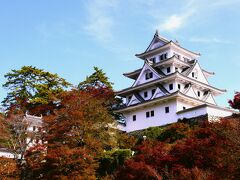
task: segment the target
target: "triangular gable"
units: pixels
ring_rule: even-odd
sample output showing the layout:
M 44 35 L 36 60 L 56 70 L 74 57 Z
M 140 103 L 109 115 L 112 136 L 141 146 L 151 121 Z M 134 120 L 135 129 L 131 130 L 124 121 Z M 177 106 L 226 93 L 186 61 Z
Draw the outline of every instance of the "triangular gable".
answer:
M 217 105 L 212 95 L 213 94 L 209 94 L 209 95 L 205 101 L 211 104 Z
M 190 86 L 186 92 L 184 94 L 191 97 L 198 98 L 196 95 L 196 94 L 191 85 Z
M 141 72 L 138 77 L 135 81 L 132 86 L 133 87 L 137 85 L 145 83 L 145 82 L 154 80 L 163 77 L 155 71 L 147 62 L 146 60 L 145 63 L 141 71 Z M 151 72 L 153 73 L 153 77 L 152 78 L 147 80 L 145 79 L 145 75 L 147 72 Z
M 154 94 L 151 98 L 152 99 L 164 96 L 167 95 L 159 88 L 157 88 Z
M 188 71 L 187 76 L 191 78 L 192 78 L 192 72 L 195 72 L 197 76 L 197 78 L 194 78 L 197 80 L 201 82 L 209 85 L 209 84 L 206 77 L 205 76 L 198 62 L 196 60 L 196 62 L 190 70 Z
M 141 102 L 139 101 L 138 98 L 137 99 L 135 95 L 133 95 L 127 106 L 133 105 L 139 103 Z
M 150 50 L 158 48 L 166 44 L 167 42 L 168 44 L 168 40 L 165 39 L 161 37 L 159 37 L 157 30 L 149 46 L 148 47 L 145 51 L 146 52 L 150 51 Z

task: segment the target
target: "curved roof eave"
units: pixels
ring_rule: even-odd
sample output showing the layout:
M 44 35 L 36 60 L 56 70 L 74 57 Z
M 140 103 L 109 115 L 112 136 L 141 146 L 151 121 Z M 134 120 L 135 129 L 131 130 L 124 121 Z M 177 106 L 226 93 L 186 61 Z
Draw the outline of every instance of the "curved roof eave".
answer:
M 168 45 L 171 44 L 175 45 L 175 46 L 184 50 L 188 52 L 197 56 L 199 56 L 202 54 L 195 52 L 191 51 L 181 46 L 180 46 L 171 40 L 172 41 L 170 41 L 162 46 L 155 49 L 150 50 L 146 52 L 146 51 L 142 53 L 138 54 L 135 54 L 135 56 L 139 58 L 144 59 L 144 55 L 145 56 L 152 53 L 153 52 L 155 52 L 161 49 L 162 49 Z

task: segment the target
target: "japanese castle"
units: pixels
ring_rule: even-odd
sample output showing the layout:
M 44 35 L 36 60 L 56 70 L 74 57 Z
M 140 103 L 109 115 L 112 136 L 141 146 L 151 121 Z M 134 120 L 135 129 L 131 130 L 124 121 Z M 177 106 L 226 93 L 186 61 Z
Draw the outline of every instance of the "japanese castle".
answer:
M 177 42 L 163 38 L 156 32 L 150 44 L 144 52 L 140 54 L 136 54 L 136 57 L 143 60 L 143 67 L 134 71 L 122 74 L 125 76 L 135 81 L 132 86 L 116 92 L 116 95 L 122 97 L 125 103 L 114 112 L 122 114 L 125 122 L 125 126 L 119 125 L 119 128 L 127 132 L 145 129 L 149 127 L 160 126 L 176 122 L 184 118 L 188 119 L 197 117 L 204 116 L 210 119 L 214 117 L 218 118 L 231 115 L 233 111 L 229 109 L 220 107 L 215 102 L 214 97 L 223 94 L 226 90 L 219 89 L 209 84 L 208 79 L 209 77 L 215 74 L 202 69 L 198 61 L 200 54 L 189 50 L 183 47 Z

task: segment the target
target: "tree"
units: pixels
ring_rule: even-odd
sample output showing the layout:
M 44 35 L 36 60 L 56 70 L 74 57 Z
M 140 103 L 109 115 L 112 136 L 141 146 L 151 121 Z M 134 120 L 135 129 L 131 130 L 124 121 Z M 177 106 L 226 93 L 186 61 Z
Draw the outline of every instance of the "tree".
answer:
M 240 177 L 240 143 L 240 123 L 239 119 L 231 119 L 221 120 L 220 122 L 212 123 L 207 123 L 200 124 L 197 128 L 196 125 L 193 129 L 189 129 L 181 124 L 174 124 L 167 128 L 167 130 L 172 130 L 174 137 L 177 131 L 173 129 L 182 127 L 182 130 L 187 131 L 189 133 L 184 133 L 185 137 L 177 138 L 179 140 L 170 143 L 155 141 L 151 141 L 147 140 L 143 142 L 135 148 L 136 154 L 134 157 L 125 161 L 124 166 L 119 169 L 115 173 L 115 179 L 239 179 Z
M 48 111 L 53 107 L 55 107 L 56 95 L 63 91 L 65 87 L 66 88 L 71 85 L 65 79 L 61 78 L 56 74 L 51 73 L 35 67 L 29 66 L 24 66 L 19 70 L 13 70 L 4 76 L 7 80 L 3 87 L 9 90 L 7 96 L 3 101 L 3 106 L 9 110 L 12 109 L 20 109 L 24 111 L 22 112 L 29 111 L 34 111 L 35 108 L 40 108 L 40 113 Z M 44 107 L 40 106 L 44 105 Z
M 233 100 L 229 100 L 229 103 L 232 108 L 240 110 L 240 92 L 236 92 Z
M 71 91 L 62 93 L 60 97 L 62 105 L 61 109 L 56 110 L 54 114 L 46 117 L 46 121 L 48 124 L 48 131 L 47 136 L 48 146 L 45 169 L 45 178 L 62 178 L 95 179 L 96 177 L 95 172 L 98 166 L 98 163 L 95 157 L 100 156 L 106 150 L 110 150 L 118 145 L 115 136 L 114 121 L 105 104 L 106 98 L 108 96 L 98 92 L 97 90 L 89 92 L 85 91 L 73 90 Z
M 20 173 L 19 172 L 16 161 L 12 160 L 14 159 L 4 158 L 0 157 L 0 175 L 1 179 L 6 180 L 16 179 L 20 179 L 19 176 Z
M 82 90 L 90 88 L 100 88 L 98 87 L 107 88 L 105 87 L 112 89 L 112 87 L 113 83 L 108 81 L 110 80 L 109 79 L 103 71 L 104 70 L 97 68 L 99 67 L 94 67 L 94 73 L 91 75 L 86 77 L 86 78 L 83 82 L 79 83 L 78 88 Z

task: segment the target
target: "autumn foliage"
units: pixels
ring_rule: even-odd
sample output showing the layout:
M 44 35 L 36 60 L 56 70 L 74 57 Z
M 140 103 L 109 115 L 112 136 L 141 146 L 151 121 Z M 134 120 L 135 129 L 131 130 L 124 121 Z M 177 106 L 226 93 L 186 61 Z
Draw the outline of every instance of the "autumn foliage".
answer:
M 95 72 L 80 83 L 77 89 L 65 91 L 70 84 L 55 74 L 51 74 L 35 67 L 24 67 L 20 70 L 14 70 L 6 75 L 7 81 L 3 86 L 11 90 L 4 101 L 8 111 L 7 116 L 0 113 L 0 147 L 8 148 L 16 155 L 21 155 L 20 160 L 17 156 L 13 159 L 0 158 L 0 179 L 117 179 L 121 180 L 170 179 L 210 179 L 240 179 L 240 115 L 235 115 L 212 123 L 201 121 L 194 123 L 176 123 L 162 127 L 153 127 L 129 134 L 117 131 L 115 117 L 119 115 L 112 111 L 119 99 L 115 99 L 112 84 L 101 69 L 94 67 Z M 43 113 L 44 126 L 37 136 L 31 136 L 22 122 L 25 110 L 38 115 Z M 240 109 L 240 93 L 236 93 L 233 100 L 229 101 L 230 105 L 236 109 Z M 29 147 L 25 140 L 30 137 L 33 141 L 36 137 L 41 137 L 42 143 Z
M 204 123 L 190 130 L 187 136 L 176 141 L 172 144 L 157 141 L 147 140 L 136 147 L 136 155 L 131 159 L 126 161 L 123 167 L 118 170 L 115 175 L 115 179 L 189 179 L 193 179 L 197 178 L 202 179 L 206 178 L 209 179 L 238 179 L 240 176 L 239 170 L 240 158 L 240 132 L 239 130 L 240 124 L 239 120 L 231 120 L 223 120 L 218 123 Z M 174 124 L 173 126 L 168 128 L 172 130 L 183 125 Z M 174 132 L 178 131 L 178 128 L 173 131 Z
M 240 92 L 236 92 L 233 100 L 229 100 L 229 103 L 232 108 L 240 110 Z
M 109 150 L 117 146 L 117 142 L 114 137 L 115 135 L 114 123 L 112 117 L 109 113 L 108 107 L 106 104 L 112 95 L 113 94 L 105 89 L 97 89 L 90 91 L 84 91 L 74 90 L 64 93 L 60 96 L 61 100 L 62 108 L 54 112 L 54 115 L 49 116 L 45 119 L 48 125 L 47 141 L 48 143 L 45 168 L 45 174 L 47 178 L 62 178 L 95 179 L 95 172 L 98 166 L 98 163 L 94 157 L 101 155 L 105 150 Z

